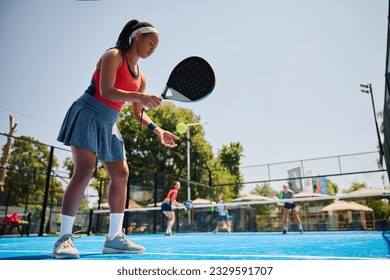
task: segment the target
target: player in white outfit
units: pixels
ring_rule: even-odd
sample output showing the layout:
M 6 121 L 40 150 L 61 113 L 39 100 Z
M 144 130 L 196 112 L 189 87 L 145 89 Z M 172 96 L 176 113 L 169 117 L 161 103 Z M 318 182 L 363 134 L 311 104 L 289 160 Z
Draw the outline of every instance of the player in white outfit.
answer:
M 221 193 L 218 197 L 216 206 L 218 213 L 218 220 L 217 225 L 214 231 L 213 232 L 214 234 L 218 233 L 220 227 L 222 226 L 223 222 L 225 222 L 228 230 L 229 235 L 231 232 L 231 228 L 229 222 L 228 223 L 229 218 L 228 211 L 224 202 L 222 199 L 222 195 Z

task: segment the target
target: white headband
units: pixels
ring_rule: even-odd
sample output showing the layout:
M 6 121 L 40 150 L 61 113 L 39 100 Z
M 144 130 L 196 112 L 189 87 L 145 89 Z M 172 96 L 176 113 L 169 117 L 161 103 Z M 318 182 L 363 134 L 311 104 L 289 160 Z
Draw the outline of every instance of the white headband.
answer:
M 157 30 L 153 27 L 145 26 L 147 27 L 142 27 L 132 32 L 129 39 L 129 43 L 131 43 L 131 40 L 135 37 L 138 32 L 142 33 L 140 34 L 154 33 L 158 34 Z

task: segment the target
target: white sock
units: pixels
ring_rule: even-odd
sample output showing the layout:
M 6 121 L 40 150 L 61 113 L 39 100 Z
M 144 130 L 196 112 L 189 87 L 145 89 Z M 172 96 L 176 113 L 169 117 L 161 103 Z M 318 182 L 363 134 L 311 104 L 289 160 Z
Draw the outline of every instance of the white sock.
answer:
M 61 223 L 59 237 L 60 237 L 67 234 L 72 234 L 73 225 L 75 220 L 75 215 L 74 217 L 61 214 Z
M 303 230 L 302 224 L 301 224 L 299 225 L 298 226 L 299 230 Z
M 122 231 L 122 229 L 124 214 L 122 213 L 110 213 L 110 217 L 109 228 L 108 236 L 111 240 L 112 239 Z
M 287 232 L 288 228 L 288 224 L 285 224 L 284 227 L 284 228 Z
M 167 226 L 166 233 L 167 234 L 172 233 L 172 226 Z

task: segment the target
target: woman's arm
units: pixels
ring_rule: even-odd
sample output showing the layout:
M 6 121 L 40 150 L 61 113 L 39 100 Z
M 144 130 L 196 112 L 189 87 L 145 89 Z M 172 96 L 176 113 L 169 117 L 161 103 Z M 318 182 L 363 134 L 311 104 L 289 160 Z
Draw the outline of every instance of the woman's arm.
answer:
M 178 145 L 173 141 L 181 139 L 177 136 L 168 131 L 165 130 L 158 126 L 153 129 L 153 131 L 160 139 L 161 144 L 165 145 L 164 146 L 172 148 L 172 147 L 176 147 Z M 142 126 L 146 128 L 150 125 L 149 124 L 153 122 L 147 114 L 146 111 L 143 111 L 144 107 L 142 103 L 138 102 L 133 102 L 133 108 L 134 118 L 135 118 L 137 122 L 141 123 Z M 142 72 L 140 74 L 142 79 L 141 84 L 140 91 L 142 94 L 145 90 L 146 86 L 146 79 L 145 74 L 144 76 Z M 142 120 L 141 118 L 142 115 Z
M 172 196 L 171 200 L 171 204 L 172 204 L 176 207 L 180 207 L 183 205 L 181 204 L 179 202 L 178 203 L 176 199 L 177 197 L 177 193 L 174 193 Z

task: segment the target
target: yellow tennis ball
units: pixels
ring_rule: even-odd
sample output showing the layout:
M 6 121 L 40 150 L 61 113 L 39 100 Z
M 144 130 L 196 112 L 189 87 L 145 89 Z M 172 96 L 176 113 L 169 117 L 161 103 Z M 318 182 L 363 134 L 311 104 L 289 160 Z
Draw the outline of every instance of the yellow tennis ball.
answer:
M 187 131 L 187 125 L 183 123 L 179 123 L 178 125 L 177 123 L 176 129 L 178 133 L 183 134 Z

